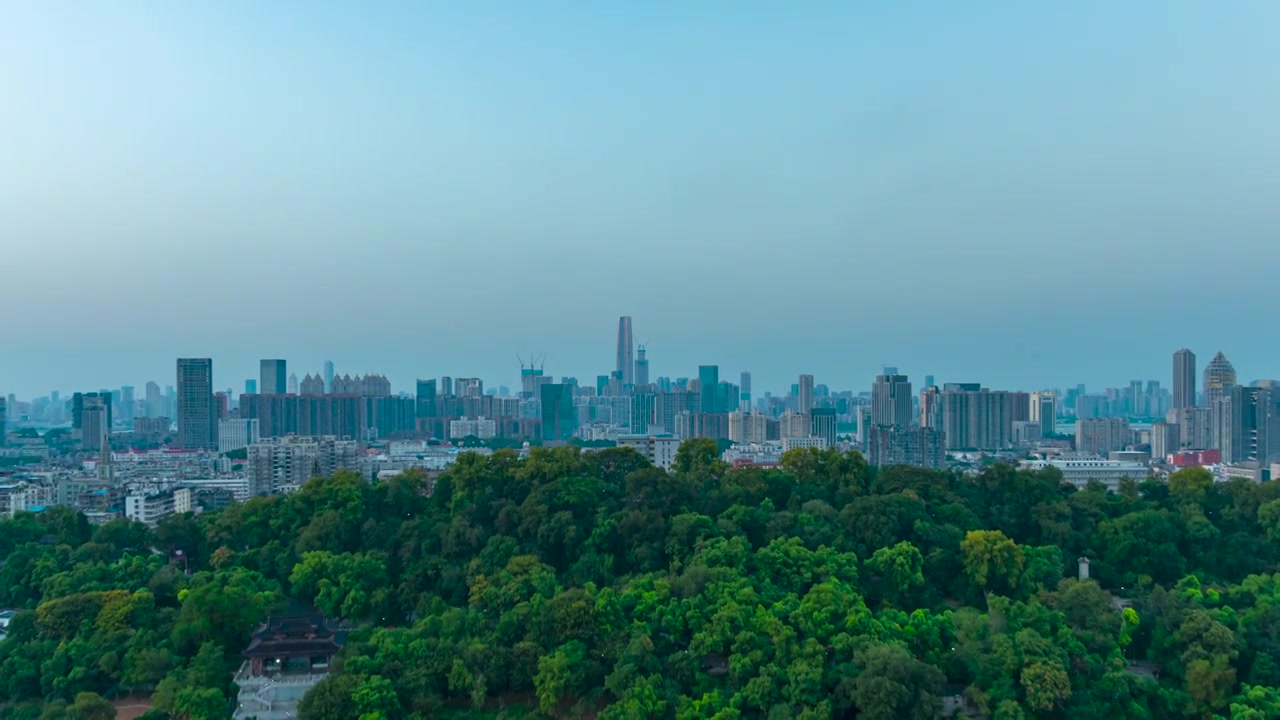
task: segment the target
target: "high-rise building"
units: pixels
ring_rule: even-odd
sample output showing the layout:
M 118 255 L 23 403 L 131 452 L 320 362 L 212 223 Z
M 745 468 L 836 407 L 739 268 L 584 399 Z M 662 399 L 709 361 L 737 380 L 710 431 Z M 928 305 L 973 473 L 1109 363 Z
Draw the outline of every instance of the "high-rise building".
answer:
M 279 492 L 289 486 L 299 486 L 316 476 L 332 475 L 336 471 L 344 469 L 357 469 L 358 446 L 356 442 L 332 437 L 299 437 L 298 436 L 260 441 L 249 446 L 247 450 L 248 477 L 251 495 L 264 495 Z
M 645 434 L 649 433 L 649 427 L 653 420 L 656 402 L 656 395 L 649 385 L 640 385 L 636 393 L 631 397 L 629 425 L 631 434 Z
M 1151 442 L 1151 455 L 1153 460 L 1157 462 L 1166 462 L 1168 457 L 1179 450 L 1179 425 L 1161 420 L 1153 423 L 1150 430 Z
M 896 368 L 885 368 L 885 374 L 877 376 L 872 389 L 872 425 L 909 427 L 912 423 L 912 387 L 906 375 L 897 374 Z
M 325 392 L 327 393 L 332 391 L 333 378 L 335 373 L 334 364 L 331 360 L 326 360 L 323 367 L 323 372 L 325 387 Z
M 108 411 L 109 403 L 103 404 L 105 398 L 101 396 L 86 397 L 84 406 L 81 412 L 81 428 L 82 446 L 85 450 L 96 451 L 103 449 L 103 440 L 109 436 L 110 426 Z
M 156 418 L 165 416 L 164 400 L 161 394 L 159 385 L 153 381 L 148 381 L 145 387 L 147 417 Z
M 875 466 L 906 465 L 920 466 L 936 469 L 942 468 L 945 460 L 944 444 L 941 432 L 931 427 L 913 427 L 883 426 L 873 425 L 869 430 L 869 438 L 863 449 L 868 463 Z
M 634 349 L 634 342 L 632 328 L 632 318 L 628 316 L 619 317 L 616 354 L 616 370 L 620 375 L 623 385 L 635 385 Z
M 293 395 L 298 394 L 299 388 L 299 381 L 295 373 L 289 373 L 287 380 L 287 393 Z
M 479 397 L 483 395 L 483 383 L 482 379 L 473 377 L 467 378 L 458 378 L 454 381 L 455 395 L 459 397 Z
M 768 439 L 768 419 L 762 414 L 737 410 L 729 414 L 729 440 L 736 443 L 762 443 Z
M 799 377 L 797 398 L 798 396 L 798 411 L 802 414 L 807 414 L 814 409 L 814 379 L 813 375 L 807 374 L 801 374 Z
M 635 363 L 635 385 L 640 386 L 649 384 L 649 362 L 646 356 L 646 349 L 644 345 L 639 345 L 637 351 L 637 357 Z
M 1221 451 L 1222 462 L 1232 464 L 1254 461 L 1268 467 L 1272 462 L 1280 461 L 1280 391 L 1269 386 L 1250 386 L 1232 385 L 1228 396 L 1218 399 L 1213 418 L 1215 444 Z
M 974 384 L 948 383 L 942 394 L 942 430 L 947 449 L 995 450 L 1004 449 L 1012 444 L 1012 424 L 1019 410 L 1029 416 L 1029 399 L 1025 393 L 1016 394 L 1003 391 L 992 391 Z
M 1051 391 L 1031 392 L 1030 407 L 1030 415 L 1029 420 L 1040 424 L 1040 437 L 1047 437 L 1056 433 L 1056 395 Z
M 699 408 L 701 413 L 708 414 L 719 412 L 716 401 L 719 384 L 719 368 L 715 365 L 704 365 L 699 367 L 698 375 L 700 402 Z
M 83 431 L 85 412 L 97 408 L 103 408 L 103 416 L 100 420 L 108 430 L 113 426 L 114 419 L 112 397 L 111 393 L 103 392 L 92 392 L 88 393 L 74 393 L 72 397 L 72 424 L 73 432 L 83 442 L 96 443 L 100 440 L 95 437 L 86 437 Z M 101 428 L 97 428 L 91 435 L 96 436 L 101 434 Z
M 1184 348 L 1176 351 L 1173 355 L 1173 390 L 1172 407 L 1176 410 L 1196 405 L 1196 357 L 1191 350 Z
M 244 394 L 258 394 L 257 380 L 253 379 L 246 379 L 244 385 L 245 385 Z
M 792 412 L 788 410 L 778 417 L 779 427 L 779 435 L 781 439 L 809 437 L 812 431 L 812 423 L 807 415 Z
M 929 427 L 941 431 L 942 423 L 942 396 L 940 390 L 934 385 L 928 385 L 920 394 L 920 420 L 919 424 L 923 427 Z
M 1199 450 L 1210 449 L 1213 445 L 1213 412 L 1208 408 L 1192 406 L 1182 408 L 1175 413 L 1179 434 L 1179 444 L 1182 449 L 1192 449 Z
M 263 394 L 279 395 L 288 392 L 288 386 L 289 376 L 287 372 L 286 360 L 280 359 L 262 359 L 260 363 L 260 382 L 258 386 Z
M 416 383 L 416 417 L 421 418 L 432 418 L 437 417 L 437 400 L 436 379 L 430 379 L 424 380 L 420 379 Z
M 7 398 L 3 397 L 0 397 L 0 447 L 3 447 L 7 441 L 7 418 L 8 414 L 7 409 Z
M 135 392 L 134 386 L 125 385 L 120 389 L 121 399 L 120 413 L 119 416 L 122 421 L 131 424 L 134 418 L 136 409 Z
M 325 382 L 321 376 L 307 373 L 299 385 L 299 394 L 304 395 L 324 395 L 326 391 Z
M 837 423 L 836 412 L 834 408 L 814 408 L 809 412 L 810 422 L 810 435 L 825 440 L 828 448 L 835 447 L 837 435 Z
M 1236 374 L 1234 368 L 1220 350 L 1205 368 L 1204 373 L 1204 406 L 1213 408 L 1217 400 L 1230 394 L 1230 388 L 1236 384 Z
M 217 429 L 214 405 L 212 373 L 212 360 L 207 358 L 180 358 L 177 362 L 177 439 L 179 446 L 185 449 L 211 449 L 217 446 Z
M 752 378 L 751 373 L 747 371 L 743 371 L 740 375 L 740 395 L 739 402 L 740 408 L 745 411 L 750 410 L 752 399 Z
M 540 388 L 542 435 L 543 441 L 553 441 L 566 442 L 572 438 L 577 429 L 577 412 L 573 401 L 572 386 L 561 383 L 545 383 Z
M 454 382 L 452 376 L 441 376 L 439 391 L 442 396 L 454 396 Z
M 1133 436 L 1127 418 L 1111 417 L 1113 418 L 1090 418 L 1078 420 L 1076 426 L 1076 451 L 1106 456 L 1110 451 L 1121 450 L 1131 444 Z

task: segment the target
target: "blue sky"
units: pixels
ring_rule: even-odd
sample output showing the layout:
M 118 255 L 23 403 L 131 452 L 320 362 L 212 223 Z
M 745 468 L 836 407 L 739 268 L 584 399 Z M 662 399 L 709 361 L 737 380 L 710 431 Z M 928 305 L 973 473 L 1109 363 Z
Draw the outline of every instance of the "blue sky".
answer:
M 479 375 L 492 384 L 517 384 L 516 353 L 547 352 L 547 373 L 588 378 L 611 367 L 617 315 L 634 315 L 636 339 L 649 341 L 654 375 L 690 376 L 702 362 L 754 373 L 758 391 L 785 388 L 803 371 L 836 387 L 866 387 L 880 366 L 1009 388 L 1122 385 L 1132 378 L 1169 380 L 1171 351 L 1189 345 L 1205 360 L 1222 348 L 1245 379 L 1278 376 L 1274 266 L 1280 242 L 1279 4 L 1273 2 L 871 3 L 823 2 L 475 3 L 123 2 L 0 4 L 0 277 L 9 308 L 0 327 L 0 390 L 24 394 L 172 380 L 175 356 L 214 356 L 217 385 L 240 388 L 262 357 L 286 357 L 301 375 L 331 357 L 341 371 L 381 371 L 406 390 L 416 376 Z

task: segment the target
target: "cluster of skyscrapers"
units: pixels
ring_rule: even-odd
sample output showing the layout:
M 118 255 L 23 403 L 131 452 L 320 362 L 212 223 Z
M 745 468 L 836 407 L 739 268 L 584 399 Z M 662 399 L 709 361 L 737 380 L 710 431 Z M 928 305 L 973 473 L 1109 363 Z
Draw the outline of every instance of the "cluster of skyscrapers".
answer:
M 701 365 L 692 377 L 651 377 L 646 347 L 635 343 L 632 318 L 623 316 L 617 326 L 615 368 L 587 382 L 545 374 L 543 358 L 522 359 L 519 389 L 487 388 L 480 377 L 439 377 L 417 380 L 412 394 L 395 392 L 385 375 L 335 375 L 333 362 L 299 380 L 284 359 L 261 359 L 258 377 L 245 380 L 243 393 L 215 390 L 212 358 L 179 358 L 174 383 L 162 394 L 159 384 L 148 382 L 143 399 L 135 399 L 132 387 L 74 394 L 66 402 L 56 393 L 20 408 L 52 423 L 68 423 L 86 451 L 97 451 L 121 424 L 137 436 L 185 449 L 231 451 L 275 438 L 326 437 L 354 441 L 497 439 L 555 442 L 704 437 L 744 446 L 778 443 L 791 447 L 831 447 L 843 442 L 861 449 L 871 463 L 943 467 L 950 452 L 1006 452 L 1034 447 L 1057 436 L 1060 422 L 1072 423 L 1074 450 L 1100 455 L 1146 444 L 1155 458 L 1189 450 L 1219 452 L 1223 462 L 1280 462 L 1280 387 L 1268 380 L 1241 386 L 1229 361 L 1219 352 L 1198 375 L 1195 354 L 1185 349 L 1174 352 L 1171 390 L 1150 379 L 1092 394 L 1083 387 L 1028 392 L 994 389 L 972 382 L 937 383 L 928 375 L 917 394 L 908 376 L 889 366 L 873 380 L 870 392 L 835 391 L 802 373 L 786 394 L 753 396 L 750 371 L 726 380 L 717 365 Z M 0 419 L 13 416 L 16 400 L 0 396 Z

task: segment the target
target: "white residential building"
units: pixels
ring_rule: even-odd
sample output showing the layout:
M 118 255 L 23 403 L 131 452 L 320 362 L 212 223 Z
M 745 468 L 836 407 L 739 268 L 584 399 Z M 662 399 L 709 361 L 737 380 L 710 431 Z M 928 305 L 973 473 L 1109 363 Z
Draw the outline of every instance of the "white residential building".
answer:
M 219 421 L 218 428 L 218 450 L 221 454 L 246 448 L 260 440 L 260 427 L 258 419 L 228 419 Z
M 618 447 L 630 447 L 646 458 L 655 466 L 668 470 L 672 468 L 681 440 L 673 436 L 637 435 L 622 435 L 617 438 Z
M 496 435 L 496 422 L 491 419 L 478 418 L 469 420 L 454 420 L 450 422 L 449 436 L 452 441 L 472 436 L 482 440 L 493 439 Z
M 178 512 L 189 512 L 191 508 L 191 491 L 187 489 L 182 489 L 171 492 L 167 492 L 150 495 L 130 495 L 125 498 L 125 517 L 136 522 L 140 522 L 152 527 L 156 526 L 162 519 Z

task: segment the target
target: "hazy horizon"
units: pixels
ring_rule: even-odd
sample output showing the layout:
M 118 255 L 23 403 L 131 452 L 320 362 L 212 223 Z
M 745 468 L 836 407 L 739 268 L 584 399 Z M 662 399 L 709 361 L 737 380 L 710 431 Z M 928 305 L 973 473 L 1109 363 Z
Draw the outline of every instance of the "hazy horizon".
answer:
M 720 364 L 723 379 L 751 370 L 756 392 L 785 392 L 802 372 L 834 388 L 866 389 L 884 364 L 900 367 L 918 388 L 926 374 L 1003 389 L 1124 386 L 1132 378 L 1170 384 L 1172 351 L 1185 346 L 1197 352 L 1197 372 L 1222 349 L 1245 381 L 1279 376 L 1270 287 L 1280 218 L 1280 89 L 1279 4 L 1253 0 L 1227 4 L 1172 2 L 941 5 L 906 1 L 888 5 L 735 3 L 608 5 L 253 3 L 16 3 L 0 8 L 0 284 L 9 303 L 0 330 L 0 393 L 31 396 L 173 380 L 176 357 L 214 357 L 215 386 L 240 391 L 261 358 L 286 358 L 300 378 L 332 358 L 339 372 L 380 372 L 409 392 L 416 377 L 481 376 L 488 385 L 518 387 L 517 354 L 546 353 L 546 373 L 587 382 L 612 369 L 618 315 L 633 315 L 637 342 L 649 342 L 652 376 L 695 376 L 698 364 Z

